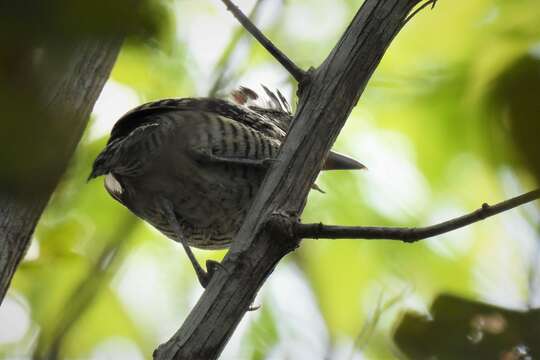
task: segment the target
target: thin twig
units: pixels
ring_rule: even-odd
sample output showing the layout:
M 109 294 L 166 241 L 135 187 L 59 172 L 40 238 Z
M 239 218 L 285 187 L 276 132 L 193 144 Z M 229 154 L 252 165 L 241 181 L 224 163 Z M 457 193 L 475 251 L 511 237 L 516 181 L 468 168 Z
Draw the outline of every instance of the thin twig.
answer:
M 435 7 L 438 0 L 429 0 L 420 6 L 409 15 L 403 22 L 403 26 L 409 22 L 412 18 L 425 8 L 431 5 L 431 9 L 433 9 Z
M 306 72 L 300 68 L 293 62 L 270 41 L 251 21 L 231 0 L 223 0 L 222 1 L 228 9 L 249 33 L 251 33 L 255 38 L 300 84 L 306 78 Z
M 376 239 L 399 240 L 409 243 L 443 234 L 471 224 L 516 207 L 540 198 L 540 189 L 538 189 L 527 193 L 499 203 L 492 206 L 484 203 L 480 209 L 463 216 L 456 218 L 431 226 L 416 228 L 397 227 L 349 226 L 330 226 L 321 224 L 297 224 L 295 228 L 295 235 L 301 238 L 306 238 L 317 239 L 321 238 L 332 239 Z
M 219 59 L 214 70 L 214 74 L 216 74 L 214 82 L 208 93 L 208 97 L 215 97 L 218 92 L 225 86 L 224 82 L 230 79 L 225 79 L 225 74 L 229 67 L 232 56 L 240 41 L 246 36 L 247 36 L 245 27 L 238 27 L 233 34 L 228 44 Z M 255 19 L 264 0 L 257 0 L 249 15 L 249 19 Z

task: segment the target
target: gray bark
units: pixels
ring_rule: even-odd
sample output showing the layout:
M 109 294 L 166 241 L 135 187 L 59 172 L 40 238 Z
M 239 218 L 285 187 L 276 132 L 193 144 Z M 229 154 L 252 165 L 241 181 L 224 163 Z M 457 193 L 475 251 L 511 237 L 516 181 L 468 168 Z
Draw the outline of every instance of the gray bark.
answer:
M 294 124 L 281 150 L 277 161 L 272 167 L 259 191 L 250 211 L 222 264 L 225 269 L 219 269 L 198 302 L 176 334 L 153 353 L 156 360 L 184 359 L 214 359 L 218 357 L 241 319 L 251 304 L 257 292 L 281 258 L 297 246 L 293 232 L 291 220 L 303 211 L 306 197 L 320 169 L 325 157 L 387 48 L 401 27 L 407 15 L 420 0 L 366 0 L 340 40 L 322 65 L 311 73 L 309 80 L 301 85 L 302 90 Z
M 13 61 L 15 72 L 5 75 L 13 78 L 16 97 L 12 96 L 12 104 L 7 104 L 0 130 L 6 162 L 0 181 L 0 303 L 6 293 L 14 273 L 25 253 L 38 220 L 67 165 L 80 139 L 94 104 L 111 70 L 121 45 L 120 38 L 106 41 L 84 40 L 75 45 L 52 43 L 24 46 L 18 49 L 20 56 Z M 24 98 L 23 94 L 31 94 L 32 99 Z M 29 86 L 18 86 L 21 82 Z

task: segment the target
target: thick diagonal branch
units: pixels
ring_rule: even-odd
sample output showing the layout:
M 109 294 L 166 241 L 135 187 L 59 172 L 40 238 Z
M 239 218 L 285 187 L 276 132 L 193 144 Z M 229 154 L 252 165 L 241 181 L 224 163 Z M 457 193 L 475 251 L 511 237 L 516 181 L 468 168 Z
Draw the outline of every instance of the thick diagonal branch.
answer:
M 324 239 L 375 239 L 398 240 L 410 243 L 436 236 L 455 230 L 487 218 L 540 198 L 540 190 L 536 190 L 496 204 L 491 206 L 484 203 L 482 207 L 471 213 L 431 226 L 415 228 L 399 227 L 349 226 L 331 226 L 320 224 L 297 224 L 295 227 L 295 235 L 299 238 Z
M 251 33 L 254 37 L 291 75 L 296 80 L 300 83 L 306 78 L 306 72 L 300 68 L 281 51 L 271 42 L 235 4 L 229 0 L 222 0 L 228 9 L 249 33 Z

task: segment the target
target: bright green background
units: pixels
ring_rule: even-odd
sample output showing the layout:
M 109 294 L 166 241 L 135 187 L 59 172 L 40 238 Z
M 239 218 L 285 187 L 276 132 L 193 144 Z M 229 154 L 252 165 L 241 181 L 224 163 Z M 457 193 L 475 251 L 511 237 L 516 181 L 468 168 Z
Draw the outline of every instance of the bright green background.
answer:
M 369 171 L 322 174 L 317 182 L 327 194 L 312 192 L 302 220 L 338 224 L 417 226 L 431 224 L 532 189 L 539 177 L 540 51 L 540 7 L 537 0 L 440 0 L 435 9 L 422 11 L 394 40 L 334 147 L 367 164 Z M 19 268 L 3 309 L 14 323 L 0 323 L 0 334 L 20 327 L 19 335 L 0 344 L 0 355 L 7 360 L 46 352 L 57 343 L 61 358 L 149 359 L 157 344 L 167 339 L 178 328 L 202 291 L 181 248 L 138 220 L 107 195 L 100 180 L 85 183 L 93 160 L 105 142 L 114 119 L 102 114 L 121 113 L 142 102 L 165 97 L 205 96 L 217 83 L 220 95 L 241 84 L 257 87 L 260 82 L 291 95 L 293 86 L 286 74 L 262 48 L 238 32 L 238 26 L 219 1 L 170 1 L 160 4 L 170 14 L 163 20 L 160 35 L 126 42 L 85 137 L 40 222 L 27 258 Z M 436 295 L 445 292 L 521 309 L 540 304 L 537 270 L 539 207 L 528 205 L 470 227 L 413 245 L 384 241 L 340 240 L 305 240 L 301 247 L 282 261 L 255 301 L 262 309 L 247 314 L 223 355 L 223 359 L 399 359 L 391 336 L 402 312 L 411 308 L 424 313 Z M 272 40 L 302 67 L 316 66 L 324 59 L 359 7 L 359 1 L 289 0 L 263 0 L 256 20 Z M 199 259 L 223 257 L 223 252 L 198 252 Z M 255 2 L 246 0 L 239 3 L 247 13 Z

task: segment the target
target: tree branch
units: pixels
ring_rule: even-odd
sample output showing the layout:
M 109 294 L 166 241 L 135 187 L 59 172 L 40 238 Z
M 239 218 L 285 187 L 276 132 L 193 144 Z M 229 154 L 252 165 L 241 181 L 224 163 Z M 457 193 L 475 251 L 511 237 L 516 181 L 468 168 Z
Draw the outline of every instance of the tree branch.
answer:
M 9 75 L 13 77 L 1 85 L 10 88 L 9 98 L 1 98 L 0 104 L 6 115 L 0 125 L 0 131 L 4 155 L 3 160 L 17 160 L 3 164 L 2 185 L 0 192 L 0 303 L 6 293 L 17 266 L 24 256 L 37 222 L 71 157 L 87 123 L 91 110 L 109 75 L 121 45 L 121 36 L 110 39 L 80 41 L 78 44 L 64 43 L 60 46 L 54 41 L 45 42 L 34 48 L 31 44 L 24 44 L 13 52 L 20 51 L 20 63 L 11 64 L 16 68 Z M 33 90 L 27 94 L 27 89 Z
M 538 189 L 491 206 L 485 203 L 477 210 L 468 214 L 435 225 L 418 228 L 395 227 L 353 226 L 328 226 L 321 223 L 317 224 L 296 224 L 294 232 L 298 238 L 324 239 L 376 239 L 399 240 L 410 243 L 436 236 L 455 230 L 495 215 L 540 198 L 540 189 Z
M 233 2 L 229 0 L 222 0 L 222 1 L 228 9 L 242 25 L 278 62 L 300 83 L 306 78 L 306 72 L 300 68 L 282 52 L 271 42 Z
M 291 219 L 302 212 L 309 191 L 327 154 L 388 46 L 402 26 L 403 21 L 413 8 L 420 0 L 366 0 L 337 44 L 321 66 L 312 72 L 300 96 L 298 110 L 290 130 L 277 158 L 270 168 L 230 249 L 205 291 L 177 333 L 166 343 L 161 345 L 154 353 L 154 359 L 216 359 L 252 302 L 259 289 L 282 257 L 296 248 L 297 242 L 294 236 Z M 284 226 L 274 226 L 281 221 Z

